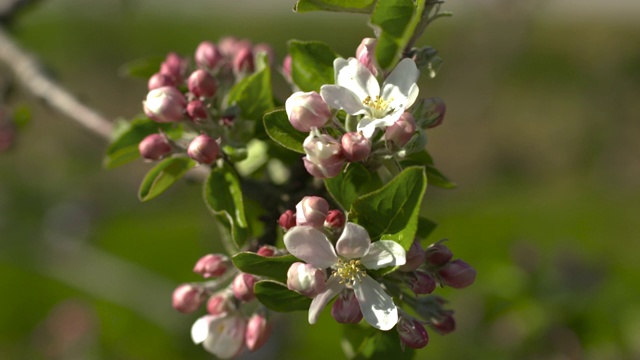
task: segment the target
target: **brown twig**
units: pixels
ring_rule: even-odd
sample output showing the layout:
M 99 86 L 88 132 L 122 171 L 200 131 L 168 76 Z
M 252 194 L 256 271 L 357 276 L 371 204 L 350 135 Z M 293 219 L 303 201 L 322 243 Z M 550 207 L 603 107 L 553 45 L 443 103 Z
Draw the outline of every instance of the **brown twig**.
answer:
M 110 121 L 94 110 L 81 103 L 67 90 L 46 76 L 39 63 L 15 42 L 5 29 L 0 26 L 0 61 L 6 64 L 15 74 L 17 81 L 32 94 L 45 102 L 53 108 L 92 132 L 106 139 L 111 137 L 112 125 Z

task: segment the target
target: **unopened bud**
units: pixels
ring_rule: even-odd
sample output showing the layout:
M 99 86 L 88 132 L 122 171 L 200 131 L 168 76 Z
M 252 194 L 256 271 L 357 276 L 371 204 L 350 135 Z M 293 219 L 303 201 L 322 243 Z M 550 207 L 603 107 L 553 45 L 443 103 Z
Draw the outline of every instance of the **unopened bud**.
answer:
M 296 223 L 300 226 L 310 226 L 318 228 L 322 228 L 329 211 L 329 204 L 324 198 L 315 196 L 305 196 L 296 206 Z
M 206 70 L 198 69 L 192 73 L 189 77 L 188 81 L 188 85 L 189 91 L 197 97 L 210 97 L 214 96 L 217 90 L 217 84 L 215 78 L 209 74 Z
M 377 44 L 377 39 L 373 38 L 364 38 L 361 43 L 358 47 L 356 51 L 356 59 L 362 64 L 369 69 L 374 76 L 377 76 L 378 72 L 375 59 L 375 48 Z
M 173 79 L 173 78 L 167 75 L 160 73 L 156 73 L 149 78 L 148 83 L 148 90 L 152 91 L 151 90 L 166 86 L 175 86 L 177 85 Z
M 286 210 L 279 218 L 278 223 L 282 229 L 286 231 L 295 226 L 296 226 L 296 214 L 291 210 Z
M 304 132 L 309 132 L 314 127 L 321 127 L 326 124 L 332 115 L 331 111 L 328 105 L 320 95 L 316 91 L 306 92 L 299 91 L 294 93 L 286 100 L 285 105 L 286 111 L 290 122 L 295 129 Z
M 398 268 L 399 270 L 405 272 L 410 272 L 415 270 L 425 262 L 426 255 L 425 251 L 420 244 L 419 241 L 414 240 L 410 248 L 406 254 L 406 263 Z
M 205 134 L 201 134 L 194 139 L 189 145 L 187 151 L 188 155 L 199 163 L 202 164 L 212 164 L 218 157 L 220 153 L 220 148 L 218 142 Z
M 277 248 L 271 245 L 262 245 L 258 250 L 256 253 L 261 256 L 266 257 L 272 257 L 276 255 L 278 251 L 277 252 Z
M 342 211 L 338 210 L 330 210 L 328 213 L 324 223 L 324 226 L 332 229 L 336 229 L 338 230 L 343 228 L 345 224 L 346 220 L 345 214 Z
M 286 80 L 290 82 L 292 81 L 292 59 L 291 55 L 288 55 L 284 58 L 282 68 L 282 72 L 284 75 Z
M 253 46 L 253 53 L 256 55 L 262 53 L 266 54 L 268 61 L 269 65 L 272 66 L 275 58 L 275 53 L 273 49 L 269 44 L 264 43 L 260 43 Z
M 430 264 L 434 265 L 439 266 L 443 265 L 449 262 L 452 258 L 453 254 L 449 248 L 440 242 L 430 245 L 426 250 L 426 261 Z
M 349 161 L 354 162 L 360 161 L 366 159 L 369 155 L 371 151 L 371 141 L 360 132 L 348 132 L 343 135 L 341 139 L 341 143 L 345 156 Z
M 243 73 L 252 73 L 255 69 L 254 55 L 251 48 L 241 48 L 234 56 L 232 65 L 233 67 L 234 73 L 238 74 Z
M 326 274 L 324 270 L 316 268 L 313 265 L 300 262 L 295 262 L 290 267 L 287 273 L 287 287 L 291 290 L 297 291 L 306 296 L 310 297 L 314 297 L 325 289 Z
M 172 147 L 166 138 L 166 137 L 160 134 L 152 134 L 145 137 L 139 144 L 139 151 L 141 155 L 144 159 L 151 160 L 159 160 L 172 151 Z
M 446 104 L 440 97 L 433 97 L 431 98 L 423 99 L 414 106 L 412 112 L 418 126 L 425 129 L 436 127 L 442 123 L 446 112 Z
M 402 148 L 410 140 L 414 133 L 416 129 L 416 125 L 413 116 L 410 112 L 404 112 L 396 122 L 390 126 L 386 128 L 385 133 L 385 139 L 393 144 L 396 148 Z
M 199 259 L 195 265 L 193 271 L 196 273 L 201 275 L 205 278 L 214 277 L 218 277 L 224 274 L 231 265 L 231 263 L 228 257 L 224 255 L 220 254 L 208 254 Z
M 212 315 L 219 315 L 227 312 L 235 308 L 232 298 L 233 295 L 225 291 L 214 295 L 209 298 L 207 302 L 207 312 Z
M 195 286 L 191 284 L 182 284 L 175 289 L 173 293 L 172 300 L 173 308 L 180 312 L 185 313 L 190 313 L 196 311 L 202 304 L 204 300 L 204 292 L 202 288 Z
M 266 342 L 270 336 L 272 328 L 271 323 L 267 319 L 265 315 L 261 313 L 254 313 L 248 321 L 245 336 L 245 343 L 249 351 L 255 351 L 262 347 Z
M 216 45 L 208 41 L 202 41 L 198 46 L 195 53 L 195 61 L 197 65 L 203 68 L 208 69 L 214 69 L 219 63 L 222 59 L 222 55 L 220 51 L 216 46 Z
M 438 270 L 438 274 L 444 285 L 459 289 L 464 288 L 470 285 L 475 281 L 477 273 L 475 269 L 461 259 L 458 259 L 448 263 Z
M 253 286 L 257 282 L 257 278 L 254 275 L 246 273 L 239 273 L 234 279 L 232 283 L 232 288 L 234 295 L 237 299 L 241 301 L 246 302 L 253 300 L 255 298 Z
M 160 73 L 164 74 L 170 77 L 176 85 L 182 83 L 183 79 L 184 72 L 186 69 L 187 64 L 185 59 L 183 59 L 177 54 L 173 52 L 168 54 L 165 60 L 160 67 Z
M 341 171 L 345 161 L 344 155 L 341 144 L 336 140 L 330 136 L 325 134 L 320 134 L 316 129 L 312 129 L 309 135 L 304 141 L 303 146 L 306 155 L 303 159 L 305 168 L 312 176 L 320 178 L 330 178 L 338 175 Z
M 240 50 L 245 49 L 251 49 L 252 45 L 250 41 L 243 39 L 240 40 L 232 36 L 222 37 L 218 43 L 218 48 L 222 54 L 228 57 L 233 58 Z
M 207 107 L 202 101 L 198 100 L 191 100 L 187 105 L 186 110 L 188 117 L 192 120 L 197 123 L 202 122 L 209 118 Z
M 455 318 L 450 314 L 446 314 L 438 318 L 431 319 L 431 326 L 442 335 L 445 335 L 449 333 L 454 331 L 456 327 Z
M 361 312 L 359 303 L 353 290 L 343 290 L 338 296 L 332 307 L 331 314 L 332 316 L 337 322 L 347 324 L 353 324 L 358 323 L 362 320 L 363 316 L 362 312 Z
M 403 344 L 411 348 L 416 349 L 424 348 L 428 344 L 429 340 L 428 333 L 422 324 L 416 319 L 405 316 L 401 316 L 396 326 L 398 333 Z
M 417 295 L 423 295 L 432 293 L 436 287 L 436 282 L 429 274 L 425 272 L 420 270 L 415 271 L 407 274 L 407 281 L 409 286 L 413 292 Z
M 186 105 L 186 100 L 182 93 L 177 88 L 170 86 L 165 86 L 151 90 L 148 94 L 143 104 L 144 112 L 150 119 L 160 123 L 176 122 L 183 119 Z

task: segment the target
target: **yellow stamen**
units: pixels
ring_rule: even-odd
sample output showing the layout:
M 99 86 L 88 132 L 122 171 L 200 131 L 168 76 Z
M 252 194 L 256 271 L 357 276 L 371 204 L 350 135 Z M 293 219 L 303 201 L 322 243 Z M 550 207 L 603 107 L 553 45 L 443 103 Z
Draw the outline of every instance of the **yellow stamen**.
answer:
M 383 111 L 387 110 L 388 106 L 389 106 L 390 102 L 383 99 L 378 96 L 377 95 L 374 101 L 371 97 L 372 96 L 367 96 L 363 101 L 363 105 L 364 105 L 377 111 Z
M 363 268 L 361 264 L 360 260 L 356 260 L 344 261 L 341 259 L 339 259 L 335 269 L 331 275 L 341 278 L 340 284 L 346 284 L 353 285 L 356 280 L 360 280 L 360 277 L 365 276 L 366 272 Z

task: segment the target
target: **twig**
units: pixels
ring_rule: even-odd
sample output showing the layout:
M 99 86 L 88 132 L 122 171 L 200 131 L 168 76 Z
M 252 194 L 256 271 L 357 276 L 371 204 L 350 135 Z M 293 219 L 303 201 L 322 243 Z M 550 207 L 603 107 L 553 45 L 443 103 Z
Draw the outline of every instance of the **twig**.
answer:
M 39 63 L 16 43 L 4 28 L 0 27 L 0 61 L 5 63 L 15 74 L 17 80 L 31 93 L 36 97 L 44 101 L 53 108 L 86 128 L 92 132 L 106 139 L 111 137 L 112 125 L 110 121 L 92 109 L 81 103 L 64 88 L 46 76 Z

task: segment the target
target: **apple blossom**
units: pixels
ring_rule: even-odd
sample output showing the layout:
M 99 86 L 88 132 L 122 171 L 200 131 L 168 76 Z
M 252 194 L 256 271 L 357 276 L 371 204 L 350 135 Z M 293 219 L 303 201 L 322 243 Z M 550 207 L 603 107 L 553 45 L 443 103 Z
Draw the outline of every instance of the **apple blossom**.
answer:
M 192 339 L 195 344 L 202 344 L 207 351 L 222 359 L 229 359 L 239 354 L 243 349 L 245 342 L 245 334 L 247 325 L 247 321 L 240 313 L 234 312 L 227 312 L 217 315 L 206 315 L 196 320 L 191 329 L 191 333 Z

